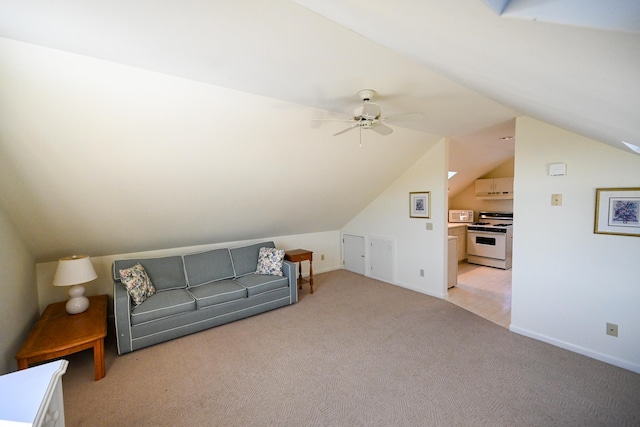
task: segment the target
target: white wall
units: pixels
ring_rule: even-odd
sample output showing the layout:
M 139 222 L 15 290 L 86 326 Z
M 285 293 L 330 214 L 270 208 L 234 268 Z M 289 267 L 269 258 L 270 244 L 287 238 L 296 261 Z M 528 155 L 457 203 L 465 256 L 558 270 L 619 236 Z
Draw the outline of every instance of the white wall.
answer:
M 430 295 L 442 298 L 446 295 L 446 248 L 447 238 L 446 217 L 447 205 L 446 197 L 448 153 L 448 140 L 442 139 L 436 144 L 396 181 L 342 229 L 343 233 L 365 236 L 365 248 L 372 237 L 391 239 L 395 244 L 395 284 Z M 409 218 L 409 192 L 430 191 L 431 219 Z M 365 250 L 365 272 L 369 275 L 368 257 Z M 426 230 L 426 223 L 432 224 L 433 230 Z M 424 277 L 420 277 L 421 268 L 425 271 Z
M 595 188 L 640 187 L 640 157 L 529 118 L 518 118 L 516 129 L 516 170 L 514 212 L 515 216 L 511 330 L 640 373 L 640 237 L 594 234 Z M 548 163 L 563 162 L 567 164 L 567 175 L 563 177 L 547 176 Z M 618 338 L 605 335 L 605 325 L 608 321 L 620 325 Z M 551 206 L 552 193 L 563 194 L 563 206 Z
M 324 232 L 275 237 L 187 247 L 95 257 L 91 257 L 98 276 L 96 280 L 85 285 L 86 295 L 113 294 L 112 287 L 113 286 L 111 268 L 113 261 L 117 259 L 140 258 L 193 253 L 223 247 L 237 247 L 258 242 L 273 240 L 277 247 L 286 250 L 300 248 L 309 250 L 313 252 L 313 265 L 314 275 L 341 268 L 340 245 L 340 231 L 335 231 Z M 52 286 L 53 277 L 55 273 L 57 262 L 37 263 L 37 287 L 41 312 L 49 303 L 68 299 L 66 287 L 56 287 Z M 302 262 L 302 268 L 303 276 L 308 276 L 309 268 L 309 262 Z M 323 254 L 325 259 L 320 259 Z
M 0 273 L 0 290 L 1 294 L 0 301 L 0 374 L 11 372 L 17 369 L 15 357 L 21 345 L 38 316 L 38 300 L 35 269 L 35 259 L 6 217 L 4 211 L 0 208 Z

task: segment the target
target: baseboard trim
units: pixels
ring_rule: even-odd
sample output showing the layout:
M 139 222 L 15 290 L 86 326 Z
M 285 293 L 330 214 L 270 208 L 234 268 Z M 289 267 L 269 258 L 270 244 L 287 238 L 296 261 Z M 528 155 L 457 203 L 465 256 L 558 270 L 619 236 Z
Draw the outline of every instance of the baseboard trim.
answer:
M 332 266 L 324 268 L 322 268 L 316 269 L 314 266 L 314 277 L 316 274 L 320 274 L 329 272 L 343 269 L 343 267 L 338 265 L 339 266 Z
M 407 289 L 420 293 L 433 297 L 441 299 L 446 299 L 446 295 L 439 293 L 430 292 L 421 288 L 416 287 L 400 282 L 394 281 L 390 281 L 370 275 L 365 273 L 364 277 L 366 277 L 386 283 Z M 349 271 L 346 268 L 345 271 Z
M 445 295 L 437 293 L 427 291 L 427 290 L 419 288 L 413 286 L 398 282 L 393 282 L 395 283 L 390 283 L 416 292 L 417 292 L 433 297 L 441 299 L 445 299 Z
M 512 324 L 509 328 L 510 331 L 527 337 L 553 345 L 557 347 L 583 355 L 612 365 L 640 374 L 640 365 L 636 364 L 605 354 L 598 352 L 579 346 L 536 333 L 526 329 L 515 326 Z

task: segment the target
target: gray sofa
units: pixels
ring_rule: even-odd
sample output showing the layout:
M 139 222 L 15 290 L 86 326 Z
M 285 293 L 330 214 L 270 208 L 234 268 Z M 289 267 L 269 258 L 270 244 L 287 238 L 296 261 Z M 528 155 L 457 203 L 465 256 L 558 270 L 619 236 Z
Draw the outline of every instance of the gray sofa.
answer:
M 123 354 L 162 342 L 295 303 L 298 299 L 295 263 L 283 261 L 283 276 L 255 274 L 260 247 L 275 248 L 274 242 L 264 242 L 242 247 L 217 249 L 199 253 L 155 258 L 117 260 L 112 263 L 114 308 L 118 353 Z M 120 280 L 120 270 L 132 267 L 139 262 L 143 266 L 157 291 L 136 307 Z

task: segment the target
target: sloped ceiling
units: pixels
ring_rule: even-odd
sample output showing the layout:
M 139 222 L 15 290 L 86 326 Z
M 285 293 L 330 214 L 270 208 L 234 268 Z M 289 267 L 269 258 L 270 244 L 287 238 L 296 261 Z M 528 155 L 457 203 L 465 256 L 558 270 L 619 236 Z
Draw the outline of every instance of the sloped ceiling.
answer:
M 604 2 L 600 0 L 567 0 L 557 1 L 535 0 L 483 0 L 498 14 L 505 17 L 561 24 L 620 31 L 640 32 L 640 3 L 633 0 L 616 0 Z
M 480 0 L 404 2 L 400 5 L 379 1 L 152 1 L 148 0 L 84 2 L 77 0 L 15 2 L 0 1 L 0 206 L 23 234 L 39 262 L 78 252 L 99 255 L 338 229 L 352 218 L 443 136 L 453 137 L 451 166 L 470 164 L 464 153 L 471 153 L 479 175 L 513 155 L 513 147 L 493 150 L 498 135 L 513 134 L 513 117 L 523 113 L 624 149 L 619 140 L 640 141 L 640 129 L 637 121 L 639 84 L 634 73 L 640 62 L 638 34 L 569 27 L 518 20 L 505 21 Z M 419 118 L 393 124 L 394 133 L 385 137 L 364 130 L 360 149 L 358 130 L 332 137 L 345 123 L 315 122 L 313 118 L 348 117 L 359 102 L 357 91 L 368 87 L 377 90 L 384 115 L 423 112 Z
M 535 20 L 506 19 L 499 16 L 481 0 L 465 0 L 452 2 L 424 1 L 407 1 L 399 5 L 383 0 L 297 0 L 302 4 L 360 34 L 443 74 L 493 99 L 522 113 L 626 150 L 623 140 L 640 146 L 640 122 L 636 119 L 640 109 L 640 79 L 636 78 L 640 57 L 640 33 L 633 31 L 615 31 L 585 26 L 552 24 Z M 590 2 L 529 0 L 519 2 L 522 8 L 548 3 L 571 3 L 578 7 L 587 7 Z M 635 0 L 620 0 L 612 3 L 632 16 L 639 16 Z

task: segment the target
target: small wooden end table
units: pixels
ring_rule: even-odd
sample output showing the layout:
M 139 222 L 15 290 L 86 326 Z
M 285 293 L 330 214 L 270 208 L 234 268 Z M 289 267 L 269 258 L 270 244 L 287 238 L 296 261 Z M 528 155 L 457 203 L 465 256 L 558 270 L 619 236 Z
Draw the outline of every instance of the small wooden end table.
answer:
M 293 249 L 285 252 L 285 259 L 291 262 L 299 263 L 299 277 L 297 281 L 300 290 L 302 287 L 302 283 L 306 281 L 302 277 L 302 261 L 309 261 L 310 266 L 309 275 L 310 290 L 310 294 L 313 294 L 313 273 L 312 264 L 313 252 L 303 249 Z
M 16 356 L 19 370 L 26 369 L 30 364 L 53 359 L 88 349 L 93 348 L 94 352 L 95 380 L 101 380 L 105 375 L 104 342 L 107 331 L 107 315 L 108 295 L 89 296 L 90 304 L 88 310 L 82 313 L 70 315 L 65 310 L 66 301 L 55 303 L 48 306 L 32 329 Z

